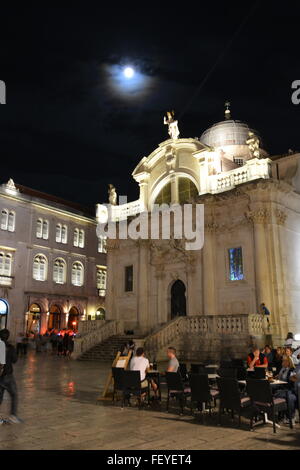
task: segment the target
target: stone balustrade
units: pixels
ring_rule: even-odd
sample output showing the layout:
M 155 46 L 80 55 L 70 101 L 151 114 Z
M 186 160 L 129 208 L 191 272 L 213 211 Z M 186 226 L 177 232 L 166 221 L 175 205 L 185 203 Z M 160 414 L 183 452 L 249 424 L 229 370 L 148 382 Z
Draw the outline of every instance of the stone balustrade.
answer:
M 123 333 L 123 323 L 119 321 L 104 321 L 95 320 L 91 321 L 80 322 L 79 327 L 79 335 L 75 338 L 74 345 L 74 351 L 71 358 L 75 359 L 79 358 L 84 352 L 90 349 L 94 346 L 104 341 L 108 338 Z
M 81 336 L 83 336 L 90 333 L 102 328 L 106 322 L 105 320 L 88 320 L 84 321 L 80 321 L 78 325 L 78 334 Z
M 207 178 L 207 192 L 214 193 L 222 192 L 228 190 L 232 189 L 237 186 L 244 183 L 257 179 L 265 179 L 270 177 L 270 164 L 271 160 L 267 158 L 263 159 L 259 159 L 255 158 L 247 161 L 245 165 L 227 172 L 216 175 L 212 175 Z
M 129 217 L 134 216 L 142 212 L 143 208 L 140 200 L 137 200 L 132 202 L 111 207 L 111 217 L 112 221 L 119 221 L 127 219 Z
M 241 343 L 242 349 L 248 350 L 250 343 L 256 338 L 260 339 L 264 336 L 263 323 L 263 319 L 261 315 L 251 315 L 241 314 L 239 315 L 224 315 L 194 316 L 178 317 L 148 336 L 144 343 L 146 351 L 153 357 L 161 358 L 165 352 L 166 348 L 171 345 L 178 347 L 182 354 L 186 357 L 193 348 L 199 352 L 200 342 L 208 355 L 208 349 L 215 349 L 215 352 L 223 348 L 225 343 L 228 350 L 230 343 Z

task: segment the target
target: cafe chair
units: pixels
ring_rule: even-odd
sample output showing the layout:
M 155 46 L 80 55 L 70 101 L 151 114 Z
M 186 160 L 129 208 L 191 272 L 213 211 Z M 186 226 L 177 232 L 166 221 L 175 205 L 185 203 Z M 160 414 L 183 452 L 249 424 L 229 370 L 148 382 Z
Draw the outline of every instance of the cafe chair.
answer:
M 232 367 L 237 368 L 244 368 L 245 366 L 245 361 L 242 359 L 232 359 L 231 362 L 232 363 Z
M 250 397 L 252 406 L 253 406 L 253 411 L 257 410 L 261 412 L 266 413 L 272 418 L 273 426 L 273 432 L 276 433 L 276 415 L 281 412 L 285 411 L 288 412 L 288 411 L 287 402 L 285 398 L 277 398 L 273 397 L 271 386 L 268 380 L 254 379 L 247 379 L 247 392 Z M 253 421 L 254 411 L 251 416 L 250 427 L 253 431 Z M 291 417 L 288 413 L 290 428 L 293 428 Z M 264 416 L 264 423 L 265 421 L 265 414 Z
M 233 368 L 222 368 L 218 370 L 218 372 L 220 377 L 229 378 L 237 379 L 237 369 Z
M 188 382 L 188 376 L 187 365 L 184 363 L 180 363 L 179 366 L 179 370 L 182 380 L 186 382 L 187 380 Z
M 228 360 L 230 361 L 221 360 L 220 363 L 220 368 L 223 369 L 227 368 L 231 368 L 233 367 L 232 365 L 232 361 Z
M 201 372 L 205 372 L 205 368 L 204 364 L 201 363 L 195 364 L 192 363 L 190 366 L 190 373 L 193 374 L 199 374 Z
M 245 409 L 251 405 L 251 399 L 247 396 L 243 396 L 239 388 L 239 384 L 236 378 L 228 377 L 220 377 L 216 379 L 218 385 L 220 402 L 219 407 L 219 419 L 218 424 L 221 425 L 221 419 L 222 413 L 224 409 L 231 410 L 232 419 L 234 419 L 234 412 L 237 412 L 239 420 L 239 427 L 241 424 L 241 417 Z
M 190 387 L 186 387 L 183 382 L 180 372 L 166 372 L 167 394 L 167 413 L 169 410 L 169 406 L 170 398 L 175 398 L 179 401 L 181 412 L 183 415 L 184 406 L 186 402 L 186 398 L 190 395 Z
M 124 369 L 122 368 L 112 368 L 113 384 L 113 403 L 115 402 L 115 398 L 117 394 L 118 391 L 123 393 L 123 381 Z
M 218 398 L 219 394 L 218 390 L 212 389 L 209 385 L 209 380 L 207 375 L 203 374 L 191 374 L 189 379 L 190 383 L 191 394 L 190 401 L 191 414 L 193 415 L 193 405 L 195 404 L 200 412 L 203 413 L 205 406 L 208 406 L 210 417 L 212 408 L 216 407 L 216 399 Z
M 129 406 L 130 404 L 130 397 L 133 396 L 137 397 L 139 404 L 139 410 L 143 402 L 143 395 L 147 393 L 147 388 L 143 389 L 141 388 L 140 371 L 135 371 L 125 370 L 122 378 L 123 382 L 123 399 L 122 406 L 123 408 L 127 399 Z

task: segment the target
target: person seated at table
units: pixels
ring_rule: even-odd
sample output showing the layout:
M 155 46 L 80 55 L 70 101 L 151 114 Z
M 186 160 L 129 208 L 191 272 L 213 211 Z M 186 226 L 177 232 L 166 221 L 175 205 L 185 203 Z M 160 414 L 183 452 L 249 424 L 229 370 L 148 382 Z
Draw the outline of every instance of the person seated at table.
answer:
M 282 367 L 282 360 L 284 353 L 284 351 L 282 347 L 277 347 L 273 358 L 273 362 L 272 364 L 275 369 L 276 367 L 276 374 L 278 374 Z
M 293 366 L 295 366 L 293 358 L 293 353 L 294 355 L 292 347 L 286 347 L 284 350 L 284 356 L 286 356 L 290 358 L 293 364 Z
M 255 367 L 267 368 L 268 366 L 268 360 L 265 354 L 261 353 L 259 349 L 260 348 L 253 348 L 253 352 L 249 354 L 247 360 L 248 368 L 254 370 Z
M 173 347 L 169 347 L 167 351 L 167 356 L 169 360 L 168 365 L 166 372 L 172 372 L 176 373 L 178 371 L 179 367 L 179 362 L 176 356 L 176 349 Z
M 130 363 L 130 370 L 133 371 L 138 371 L 140 372 L 141 382 L 141 388 L 145 390 L 148 386 L 148 382 L 146 378 L 147 371 L 150 369 L 150 365 L 149 360 L 145 357 L 144 352 L 144 348 L 140 347 L 136 350 L 136 354 L 132 359 Z
M 295 374 L 295 368 L 292 359 L 288 356 L 284 356 L 282 362 L 282 367 L 277 377 L 280 381 L 287 382 L 287 384 L 283 384 L 283 389 L 275 391 L 274 397 L 279 398 L 284 398 L 287 400 L 288 410 L 290 416 L 293 422 L 295 422 L 295 415 L 296 403 L 297 399 L 293 389 L 295 389 L 293 377 Z M 285 423 L 289 424 L 288 415 L 286 415 L 284 421 Z
M 267 358 L 269 366 L 273 361 L 274 353 L 274 350 L 269 345 L 265 345 L 265 346 L 262 352 Z

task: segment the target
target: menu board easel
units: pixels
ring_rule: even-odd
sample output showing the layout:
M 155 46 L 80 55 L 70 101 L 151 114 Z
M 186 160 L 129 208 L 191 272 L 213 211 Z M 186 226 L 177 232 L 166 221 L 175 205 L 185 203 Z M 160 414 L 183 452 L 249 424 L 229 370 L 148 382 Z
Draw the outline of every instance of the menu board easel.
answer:
M 112 367 L 113 368 L 123 368 L 125 371 L 127 368 L 132 355 L 132 351 L 129 351 L 128 355 L 126 356 L 121 356 L 121 352 L 119 351 L 116 356 L 113 362 Z M 112 399 L 112 391 L 109 390 L 113 382 L 112 370 L 110 370 L 102 395 L 96 400 L 101 401 L 113 400 Z

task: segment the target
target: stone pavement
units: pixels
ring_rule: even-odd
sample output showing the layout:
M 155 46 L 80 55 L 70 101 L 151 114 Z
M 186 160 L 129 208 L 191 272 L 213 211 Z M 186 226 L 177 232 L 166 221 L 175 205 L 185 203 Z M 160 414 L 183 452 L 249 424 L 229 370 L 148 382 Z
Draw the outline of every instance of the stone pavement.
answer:
M 35 449 L 56 450 L 119 450 L 123 449 L 136 450 L 148 449 L 153 450 L 165 449 L 170 450 L 211 449 L 300 449 L 300 428 L 298 424 L 294 431 L 283 425 L 276 435 L 273 435 L 271 426 L 259 426 L 253 433 L 249 432 L 248 422 L 244 422 L 240 430 L 237 426 L 237 422 L 232 423 L 229 417 L 224 417 L 224 426 L 216 427 L 216 416 L 206 417 L 204 425 L 199 419 L 188 415 L 180 417 L 174 407 L 168 415 L 165 411 L 149 409 L 139 411 L 136 407 L 122 409 L 109 403 L 105 404 L 96 404 L 96 399 L 104 384 L 110 364 L 78 362 L 68 359 L 30 353 L 28 359 L 20 359 L 15 369 L 19 390 L 20 399 L 19 416 L 25 421 L 22 425 L 0 425 L 0 450 L 31 450 Z M 7 416 L 9 409 L 9 400 L 5 399 L 1 408 L 1 416 Z

